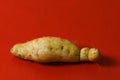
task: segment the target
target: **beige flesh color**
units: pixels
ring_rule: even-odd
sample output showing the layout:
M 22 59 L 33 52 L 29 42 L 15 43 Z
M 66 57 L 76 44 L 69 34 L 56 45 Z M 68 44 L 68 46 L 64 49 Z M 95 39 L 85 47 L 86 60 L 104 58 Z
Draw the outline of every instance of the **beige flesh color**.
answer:
M 11 50 L 11 53 L 16 56 L 27 60 L 31 60 L 37 62 L 43 63 L 54 62 L 73 62 L 88 61 L 92 61 L 96 60 L 99 56 L 99 51 L 97 49 L 93 48 L 89 49 L 90 48 L 84 48 L 80 49 L 73 43 L 65 39 L 63 39 L 56 37 L 40 37 L 42 38 L 35 39 L 27 42 L 14 45 Z

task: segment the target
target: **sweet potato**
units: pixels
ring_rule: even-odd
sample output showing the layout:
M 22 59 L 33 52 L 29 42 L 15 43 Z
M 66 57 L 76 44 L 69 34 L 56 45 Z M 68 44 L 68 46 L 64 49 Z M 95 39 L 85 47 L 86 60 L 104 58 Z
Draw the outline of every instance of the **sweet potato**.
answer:
M 56 37 L 40 37 L 42 38 L 35 39 L 24 43 L 20 43 L 13 46 L 11 50 L 11 53 L 16 56 L 27 60 L 31 60 L 37 62 L 43 63 L 54 62 L 73 62 L 88 61 L 92 61 L 92 62 L 97 60 L 99 57 L 99 51 L 97 49 L 93 48 L 89 49 L 90 48 L 83 48 L 81 49 L 73 43 L 68 40 Z

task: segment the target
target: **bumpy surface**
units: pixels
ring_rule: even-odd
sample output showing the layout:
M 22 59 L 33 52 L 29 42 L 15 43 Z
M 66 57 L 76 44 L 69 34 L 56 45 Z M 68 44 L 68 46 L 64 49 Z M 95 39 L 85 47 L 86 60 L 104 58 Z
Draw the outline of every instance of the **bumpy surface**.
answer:
M 11 53 L 16 56 L 21 58 L 34 61 L 43 63 L 50 62 L 79 62 L 80 60 L 80 54 L 79 49 L 76 45 L 65 39 L 63 39 L 55 37 L 43 37 L 41 38 L 35 39 L 31 41 L 27 41 L 29 42 L 14 45 L 12 49 L 11 48 Z
M 91 48 L 85 47 L 86 48 L 82 48 L 80 51 L 80 61 L 88 61 L 95 62 L 99 59 L 100 55 L 99 51 L 97 51 L 99 50 L 95 48 Z

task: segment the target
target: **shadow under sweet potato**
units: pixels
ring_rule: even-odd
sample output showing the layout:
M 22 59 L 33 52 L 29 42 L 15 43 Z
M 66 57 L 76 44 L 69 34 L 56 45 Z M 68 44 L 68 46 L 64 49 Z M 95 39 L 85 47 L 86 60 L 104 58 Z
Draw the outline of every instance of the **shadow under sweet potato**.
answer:
M 97 63 L 101 66 L 105 66 L 109 67 L 112 66 L 116 66 L 117 64 L 116 60 L 110 57 L 106 56 L 101 56 Z M 76 65 L 89 64 L 95 64 L 95 62 L 91 62 L 87 61 L 88 62 L 71 62 L 73 63 L 69 62 L 56 62 L 46 63 L 42 63 L 43 65 L 52 66 L 59 66 L 72 65 Z
M 117 61 L 111 57 L 105 56 L 101 56 L 98 62 L 99 65 L 102 66 L 109 66 L 107 67 L 112 66 L 116 66 L 117 65 Z
M 59 66 L 72 65 L 79 65 L 81 63 L 75 62 L 51 62 L 49 63 L 42 63 L 43 65 L 52 66 Z

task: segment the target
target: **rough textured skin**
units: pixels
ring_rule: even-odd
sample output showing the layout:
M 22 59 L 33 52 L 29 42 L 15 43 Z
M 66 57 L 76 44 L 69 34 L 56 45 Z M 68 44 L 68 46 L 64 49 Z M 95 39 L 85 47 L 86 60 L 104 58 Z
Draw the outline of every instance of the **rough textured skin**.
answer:
M 98 49 L 94 48 L 92 48 L 89 50 L 88 59 L 88 60 L 92 62 L 96 62 L 99 58 L 100 57 L 100 53 L 99 53 Z
M 87 48 L 82 48 L 80 51 L 80 61 L 89 61 L 88 58 L 89 48 L 85 47 Z
M 95 48 L 91 48 L 85 47 L 86 48 L 82 48 L 80 51 L 80 61 L 88 61 L 95 62 L 99 59 L 100 55 L 99 51 L 97 51 L 99 50 Z
M 65 39 L 63 39 L 55 37 L 44 37 L 36 39 L 35 39 L 31 41 L 27 41 L 29 42 L 14 45 L 12 49 L 11 48 L 11 53 L 16 56 L 21 58 L 34 61 L 43 63 L 52 62 L 79 62 L 80 60 L 80 54 L 79 49 L 76 45 Z

